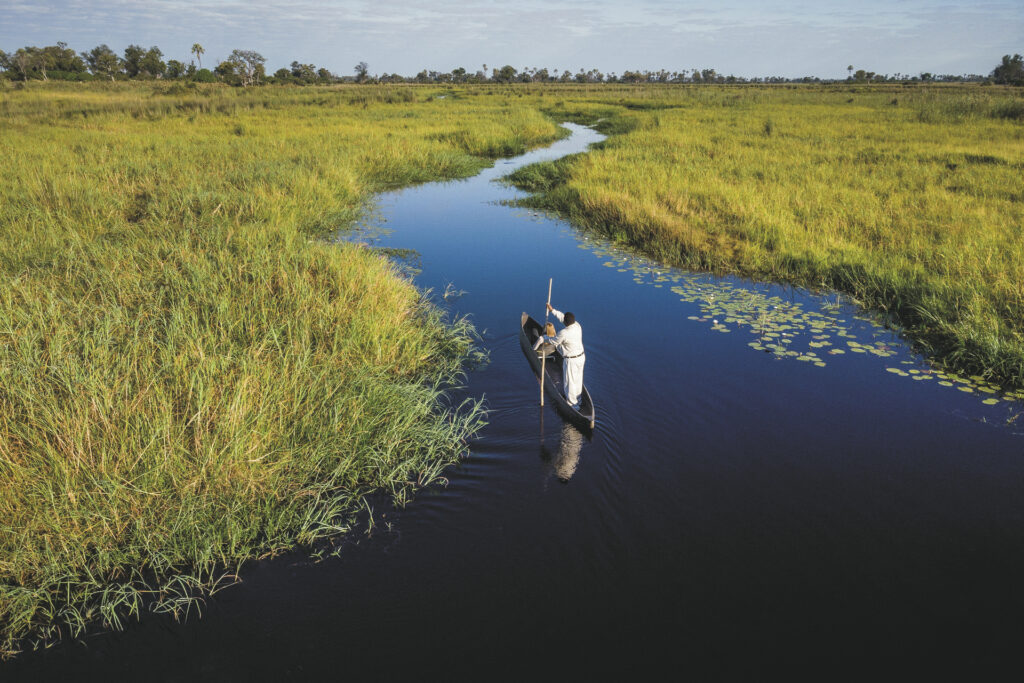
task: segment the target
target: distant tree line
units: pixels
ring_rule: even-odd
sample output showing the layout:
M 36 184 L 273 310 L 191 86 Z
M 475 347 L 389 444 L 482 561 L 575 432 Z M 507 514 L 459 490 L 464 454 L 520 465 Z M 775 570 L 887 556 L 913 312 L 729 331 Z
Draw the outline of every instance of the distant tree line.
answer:
M 264 57 L 255 51 L 237 49 L 211 69 L 202 67 L 203 47 L 196 42 L 189 53 L 195 58 L 187 63 L 174 59 L 166 59 L 160 48 L 129 45 L 120 56 L 104 43 L 86 52 L 75 53 L 64 41 L 48 47 L 22 47 L 11 53 L 0 50 L 0 78 L 22 81 L 35 80 L 138 80 L 155 79 L 226 83 L 241 86 L 269 84 L 316 84 L 345 82 L 366 83 L 636 83 L 836 83 L 837 79 L 772 77 L 749 78 L 720 74 L 715 69 L 643 70 L 604 73 L 596 69 L 575 71 L 532 67 L 516 68 L 508 64 L 488 71 L 487 65 L 473 72 L 461 67 L 445 72 L 424 69 L 412 77 L 387 73 L 371 76 L 366 62 L 360 62 L 354 67 L 352 76 L 339 76 L 322 67 L 296 61 L 268 76 Z M 849 83 L 935 82 L 986 82 L 1024 86 L 1024 65 L 1020 54 L 1005 56 L 989 75 L 882 74 L 847 66 Z
M 211 69 L 201 67 L 205 49 L 198 43 L 194 44 L 190 52 L 196 58 L 187 63 L 174 59 L 165 60 L 163 52 L 156 46 L 147 48 L 137 45 L 129 45 L 120 56 L 105 43 L 87 51 L 77 53 L 61 41 L 55 45 L 44 47 L 24 47 L 10 53 L 0 50 L 0 77 L 21 81 L 34 80 L 60 80 L 81 81 L 98 79 L 105 80 L 176 80 L 185 79 L 201 82 L 224 82 L 235 85 L 246 86 L 277 82 L 311 83 L 316 82 L 334 82 L 340 80 L 325 69 L 309 64 L 292 63 L 291 69 L 281 69 L 272 77 L 267 77 L 264 57 L 256 51 L 237 49 Z

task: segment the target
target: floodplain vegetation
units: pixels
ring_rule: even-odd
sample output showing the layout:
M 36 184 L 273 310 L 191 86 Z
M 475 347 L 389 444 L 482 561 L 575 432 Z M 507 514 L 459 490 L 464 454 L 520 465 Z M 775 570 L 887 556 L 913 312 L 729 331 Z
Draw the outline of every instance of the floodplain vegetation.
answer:
M 591 89 L 586 94 L 551 94 L 539 105 L 556 118 L 592 123 L 611 136 L 591 152 L 518 170 L 511 180 L 534 194 L 526 204 L 559 211 L 581 224 L 670 264 L 846 292 L 899 327 L 917 347 L 946 369 L 980 377 L 1006 387 L 1024 387 L 1024 129 L 1024 93 L 1020 89 L 967 86 L 691 87 Z
M 365 248 L 333 243 L 324 237 L 349 224 L 372 194 L 388 187 L 476 173 L 496 155 L 516 153 L 563 135 L 556 125 L 535 109 L 494 99 L 434 100 L 432 94 L 383 87 L 246 91 L 216 86 L 186 89 L 123 84 L 34 86 L 0 91 L 0 155 L 5 161 L 0 203 L 0 654 L 78 634 L 91 623 L 115 628 L 144 609 L 183 613 L 235 573 L 244 561 L 341 532 L 371 492 L 390 494 L 400 503 L 464 452 L 466 439 L 484 423 L 479 403 L 453 404 L 444 391 L 459 380 L 475 337 L 467 320 L 448 320 L 384 258 Z
M 587 154 L 521 169 L 512 180 L 535 193 L 528 201 L 671 264 L 844 291 L 888 316 L 939 363 L 1009 385 L 1024 386 L 1024 194 L 1024 100 L 1019 91 L 981 86 L 635 86 L 613 85 L 347 86 L 253 89 L 154 83 L 4 85 L 0 90 L 0 153 L 6 162 L 0 213 L 0 654 L 78 634 L 92 622 L 111 628 L 147 609 L 181 614 L 251 559 L 343 531 L 370 492 L 388 491 L 399 503 L 456 459 L 483 419 L 478 404 L 452 405 L 443 389 L 459 381 L 473 338 L 469 322 L 446 320 L 391 264 L 369 250 L 324 239 L 356 219 L 372 193 L 412 183 L 471 175 L 495 158 L 559 138 L 558 120 L 591 123 L 610 137 Z

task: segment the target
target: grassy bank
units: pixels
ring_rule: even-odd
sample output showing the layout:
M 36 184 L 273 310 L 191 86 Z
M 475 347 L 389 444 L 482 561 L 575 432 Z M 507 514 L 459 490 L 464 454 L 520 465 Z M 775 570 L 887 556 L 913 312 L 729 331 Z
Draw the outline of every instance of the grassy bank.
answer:
M 0 91 L 0 151 L 5 167 L 0 200 L 0 654 L 11 655 L 20 644 L 74 635 L 91 622 L 113 626 L 142 609 L 178 611 L 247 559 L 340 531 L 369 491 L 389 491 L 401 502 L 412 488 L 432 481 L 482 422 L 478 407 L 446 408 L 442 388 L 457 380 L 472 338 L 466 322 L 446 322 L 386 261 L 363 249 L 325 244 L 317 237 L 348 224 L 371 193 L 396 185 L 469 175 L 488 163 L 483 157 L 522 150 L 558 136 L 555 126 L 535 110 L 499 99 L 444 98 L 424 89 L 354 88 L 258 91 L 111 85 L 37 87 Z
M 570 93 L 538 100 L 538 105 L 560 117 L 592 122 L 613 136 L 591 153 L 519 170 L 512 178 L 520 187 L 537 193 L 527 203 L 561 212 L 582 224 L 673 264 L 844 291 L 894 319 L 914 342 L 948 368 L 1018 387 L 1024 386 L 1024 204 L 1024 95 L 1018 91 L 963 86 L 934 88 L 866 87 L 765 88 L 691 87 L 605 90 L 574 98 Z
M 952 368 L 1024 387 L 1024 200 L 1019 181 L 1024 164 L 1024 126 L 1020 93 L 980 88 L 821 87 L 813 88 L 586 86 L 370 87 L 243 89 L 127 84 L 38 84 L 0 90 L 0 150 L 6 170 L 0 196 L 0 654 L 9 655 L 22 643 L 74 635 L 91 622 L 112 626 L 143 609 L 180 611 L 248 559 L 340 531 L 369 491 L 387 491 L 400 501 L 454 460 L 482 419 L 475 406 L 448 407 L 442 388 L 458 380 L 472 334 L 466 322 L 444 320 L 387 262 L 363 249 L 325 244 L 321 237 L 350 223 L 373 192 L 410 183 L 472 175 L 496 155 L 513 154 L 560 135 L 550 119 L 584 121 L 613 136 L 591 153 L 520 170 L 514 180 L 537 194 L 530 200 L 674 264 L 842 290 L 899 320 L 912 338 Z

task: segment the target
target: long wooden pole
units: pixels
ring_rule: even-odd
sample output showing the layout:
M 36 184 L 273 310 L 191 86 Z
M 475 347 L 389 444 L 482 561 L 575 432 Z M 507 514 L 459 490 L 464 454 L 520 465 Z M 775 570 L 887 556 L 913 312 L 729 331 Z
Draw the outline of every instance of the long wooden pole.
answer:
M 547 353 L 544 352 L 543 341 L 541 345 L 542 353 L 542 372 L 540 378 L 540 405 L 544 407 L 544 386 L 546 359 Z M 548 312 L 548 307 L 550 304 L 553 278 L 549 278 L 549 288 L 547 300 L 547 304 L 545 308 L 545 329 L 542 330 L 542 338 L 546 331 L 546 327 L 549 313 Z

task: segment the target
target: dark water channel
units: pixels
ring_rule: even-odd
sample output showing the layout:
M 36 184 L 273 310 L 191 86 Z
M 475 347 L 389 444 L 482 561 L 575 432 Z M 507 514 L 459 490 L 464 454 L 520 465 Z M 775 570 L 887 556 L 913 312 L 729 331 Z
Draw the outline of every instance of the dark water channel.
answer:
M 891 332 L 863 318 L 849 303 L 788 288 L 663 269 L 574 231 L 562 221 L 501 204 L 519 193 L 495 180 L 523 164 L 581 150 L 598 135 L 573 125 L 573 137 L 460 182 L 430 184 L 383 195 L 373 222 L 358 238 L 419 253 L 417 283 L 437 293 L 466 290 L 438 301 L 459 313 L 469 313 L 482 333 L 491 362 L 468 377 L 468 395 L 486 395 L 491 420 L 462 463 L 446 472 L 449 485 L 425 490 L 402 512 L 380 505 L 373 532 L 346 542 L 339 556 L 316 562 L 301 554 L 250 564 L 241 582 L 207 603 L 203 617 L 181 625 L 160 617 L 44 652 L 30 653 L 0 670 L 0 678 L 47 680 L 555 679 L 640 677 L 763 678 L 778 672 L 836 679 L 865 673 L 996 672 L 1019 655 L 1024 644 L 1024 419 L 1012 421 L 1021 407 L 979 382 L 937 376 Z M 537 385 L 518 346 L 517 327 L 521 310 L 542 316 L 548 277 L 554 277 L 553 305 L 577 313 L 587 347 L 586 382 L 598 407 L 598 425 L 592 441 L 565 427 L 551 408 L 539 411 Z

